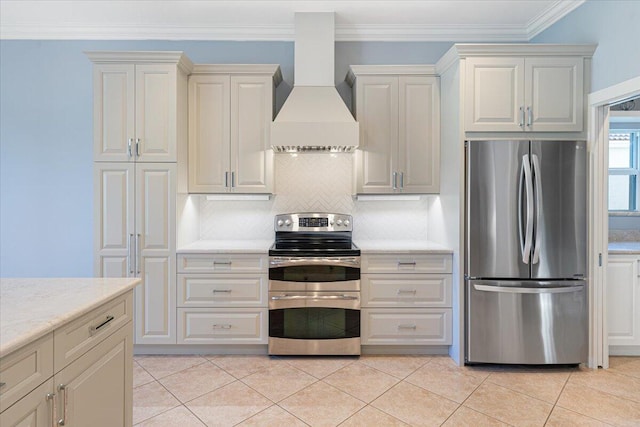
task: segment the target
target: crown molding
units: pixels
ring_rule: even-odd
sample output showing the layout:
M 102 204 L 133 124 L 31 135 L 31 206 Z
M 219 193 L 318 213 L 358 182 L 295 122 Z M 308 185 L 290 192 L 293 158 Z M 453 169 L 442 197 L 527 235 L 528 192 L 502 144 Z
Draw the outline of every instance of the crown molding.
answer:
M 554 24 L 568 14 L 586 2 L 586 0 L 558 0 L 555 4 L 531 20 L 528 24 L 526 30 L 527 40 L 530 40 Z
M 53 1 L 42 2 L 35 14 L 31 2 L 5 1 L 2 26 L 0 24 L 0 39 L 65 40 L 157 40 L 294 41 L 294 22 L 273 21 L 269 24 L 269 17 L 265 16 L 264 23 L 247 25 L 239 17 L 236 22 L 220 22 L 210 25 L 203 25 L 201 19 L 198 23 L 180 22 L 168 13 L 164 16 L 155 13 L 154 18 L 164 21 L 151 23 L 131 23 L 125 18 L 118 18 L 117 13 L 109 20 L 96 16 L 84 22 L 79 16 L 74 22 L 64 20 L 59 4 L 70 3 Z M 356 11 L 349 24 L 336 24 L 335 41 L 385 41 L 460 42 L 526 42 L 584 3 L 587 0 L 556 0 L 553 4 L 527 23 L 515 25 L 455 24 L 358 24 Z M 140 12 L 134 6 L 129 10 Z M 263 4 L 268 6 L 269 1 L 265 0 Z M 140 1 L 131 3 L 144 3 Z
M 181 51 L 84 51 L 85 55 L 94 63 L 121 63 L 125 62 L 148 63 L 166 63 L 175 64 L 182 68 L 188 75 L 194 67 L 193 62 Z
M 593 44 L 550 44 L 528 43 L 521 44 L 517 43 L 491 44 L 465 44 L 455 44 L 452 48 L 457 54 L 461 58 L 472 56 L 573 56 L 592 57 L 597 45 Z
M 345 79 L 350 86 L 353 86 L 357 77 L 367 75 L 421 75 L 436 76 L 435 65 L 351 65 Z
M 278 64 L 194 64 L 191 74 L 241 74 L 248 75 L 253 74 L 272 75 L 276 87 L 282 82 L 282 75 L 280 67 Z

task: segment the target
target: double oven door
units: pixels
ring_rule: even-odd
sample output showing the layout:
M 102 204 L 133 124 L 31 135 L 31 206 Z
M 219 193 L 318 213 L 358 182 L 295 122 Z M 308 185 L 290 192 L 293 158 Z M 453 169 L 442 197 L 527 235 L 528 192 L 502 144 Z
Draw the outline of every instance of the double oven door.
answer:
M 317 256 L 309 257 L 289 257 L 271 256 L 269 271 L 269 355 L 360 355 L 360 256 L 332 257 Z

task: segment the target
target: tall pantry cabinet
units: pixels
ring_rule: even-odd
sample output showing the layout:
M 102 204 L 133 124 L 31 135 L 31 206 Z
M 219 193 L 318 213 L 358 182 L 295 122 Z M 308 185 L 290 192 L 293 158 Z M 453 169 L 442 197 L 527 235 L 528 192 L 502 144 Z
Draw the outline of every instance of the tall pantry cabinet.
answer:
M 180 52 L 87 52 L 94 65 L 94 271 L 94 275 L 104 277 L 142 277 L 142 283 L 135 291 L 135 317 L 134 324 L 136 344 L 176 344 L 176 271 L 176 194 L 178 157 L 186 155 L 187 132 L 187 78 L 194 64 Z

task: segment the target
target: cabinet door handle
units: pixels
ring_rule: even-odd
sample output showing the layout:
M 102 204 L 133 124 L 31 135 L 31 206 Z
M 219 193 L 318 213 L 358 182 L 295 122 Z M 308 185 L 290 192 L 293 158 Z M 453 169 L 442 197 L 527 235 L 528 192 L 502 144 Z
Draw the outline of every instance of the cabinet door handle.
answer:
M 229 172 L 227 171 L 225 171 L 224 176 L 224 187 L 227 188 L 229 187 Z
M 128 157 L 131 158 L 132 156 L 132 152 L 133 138 L 129 138 L 128 141 Z
M 142 139 L 138 138 L 137 137 L 135 147 L 136 153 L 136 157 L 138 157 L 140 156 L 140 152 L 139 148 L 141 140 Z
M 230 324 L 213 324 L 213 329 L 231 329 L 232 325 Z
M 529 106 L 527 106 L 527 112 L 528 120 L 527 125 L 528 127 L 532 127 L 533 118 L 532 114 L 532 108 Z
M 393 185 L 393 190 L 397 190 L 397 172 L 394 171 L 392 175 Z
M 519 127 L 524 128 L 525 124 L 525 113 L 524 108 L 522 105 L 519 109 L 520 113 L 520 118 Z
M 116 318 L 112 315 L 107 315 L 106 320 L 99 324 L 95 326 L 91 326 L 90 329 L 90 335 L 94 335 L 96 333 L 102 328 L 115 319 Z
M 135 245 L 135 251 L 136 255 L 135 259 L 136 271 L 137 276 L 141 273 L 140 268 L 140 260 L 141 256 L 140 249 L 140 244 L 139 239 L 140 241 L 141 234 L 136 234 Z
M 134 237 L 133 233 L 130 233 L 129 236 L 127 248 L 128 255 L 127 259 L 128 265 L 128 269 L 130 274 L 133 274 L 134 272 L 133 268 L 132 255 L 131 251 L 133 246 L 132 241 L 133 237 Z
M 404 187 L 404 172 L 400 172 L 400 189 L 403 189 Z
M 57 404 L 56 399 L 56 394 L 54 393 L 47 393 L 46 396 L 46 401 L 49 402 L 50 400 L 51 410 L 51 427 L 55 427 L 57 422 L 56 417 L 57 414 L 56 409 Z
M 396 327 L 400 330 L 401 329 L 407 329 L 416 330 L 417 328 L 418 327 L 414 324 L 401 324 Z
M 62 384 L 58 385 L 58 391 L 62 394 L 61 399 L 63 404 L 62 417 L 63 418 L 58 419 L 57 424 L 59 426 L 64 426 L 66 425 L 67 413 L 67 387 L 65 384 Z
M 232 171 L 231 174 L 231 187 L 234 188 L 235 186 L 235 172 Z

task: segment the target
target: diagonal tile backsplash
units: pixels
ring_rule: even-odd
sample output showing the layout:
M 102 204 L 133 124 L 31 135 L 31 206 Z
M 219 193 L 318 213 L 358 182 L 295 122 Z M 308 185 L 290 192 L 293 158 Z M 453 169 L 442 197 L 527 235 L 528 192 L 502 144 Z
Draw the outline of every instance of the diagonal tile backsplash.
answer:
M 425 195 L 418 201 L 374 201 L 358 202 L 352 198 L 353 172 L 353 154 L 306 153 L 296 155 L 284 154 L 275 155 L 275 196 L 268 201 L 207 201 L 204 197 L 200 204 L 200 238 L 218 240 L 269 240 L 274 238 L 273 225 L 274 215 L 282 213 L 321 211 L 326 212 L 348 213 L 354 215 L 354 240 L 384 240 L 388 239 L 417 240 L 427 240 L 427 217 L 428 205 Z

